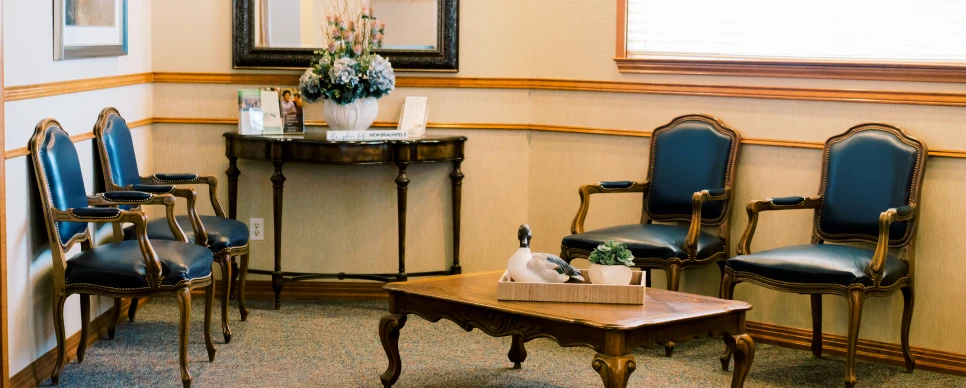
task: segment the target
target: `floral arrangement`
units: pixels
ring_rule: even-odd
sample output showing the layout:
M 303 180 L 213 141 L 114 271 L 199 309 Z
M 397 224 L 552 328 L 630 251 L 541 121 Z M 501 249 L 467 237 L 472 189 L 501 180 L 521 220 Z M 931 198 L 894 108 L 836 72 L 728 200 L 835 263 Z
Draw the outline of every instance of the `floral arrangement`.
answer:
M 341 105 L 352 103 L 358 99 L 370 97 L 379 98 L 391 92 L 395 85 L 395 76 L 390 61 L 373 52 L 382 46 L 386 24 L 377 20 L 371 7 L 363 6 L 359 15 L 354 21 L 347 17 L 349 13 L 343 1 L 342 11 L 335 15 L 327 15 L 324 31 L 328 42 L 328 47 L 314 53 L 319 56 L 313 60 L 311 65 L 300 78 L 300 90 L 303 99 L 311 103 L 325 98 Z
M 597 246 L 592 252 L 587 259 L 593 264 L 608 265 L 621 265 L 634 266 L 633 256 L 631 252 L 625 244 L 611 240 Z

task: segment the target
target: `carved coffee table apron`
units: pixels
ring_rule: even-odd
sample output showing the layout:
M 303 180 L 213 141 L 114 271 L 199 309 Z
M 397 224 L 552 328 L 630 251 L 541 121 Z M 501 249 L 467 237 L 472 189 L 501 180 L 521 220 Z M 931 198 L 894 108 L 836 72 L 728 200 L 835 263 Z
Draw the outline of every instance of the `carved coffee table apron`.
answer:
M 637 367 L 633 352 L 636 347 L 671 341 L 680 342 L 693 338 L 711 335 L 723 337 L 727 347 L 721 359 L 723 369 L 727 371 L 731 355 L 735 356 L 735 367 L 731 387 L 741 387 L 753 360 L 755 344 L 745 332 L 745 312 L 752 308 L 748 303 L 657 289 L 647 288 L 645 306 L 627 305 L 538 302 L 502 301 L 497 300 L 497 281 L 504 271 L 483 273 L 459 275 L 389 284 L 383 287 L 390 292 L 389 313 L 381 319 L 379 328 L 381 340 L 389 361 L 388 369 L 380 377 L 385 387 L 393 386 L 401 374 L 401 363 L 398 347 L 399 336 L 409 314 L 417 315 L 432 322 L 445 318 L 454 322 L 468 332 L 476 327 L 492 337 L 513 336 L 508 358 L 518 369 L 527 356 L 524 343 L 535 338 L 551 338 L 563 347 L 586 346 L 598 351 L 590 364 L 603 380 L 605 387 L 626 387 L 630 375 Z

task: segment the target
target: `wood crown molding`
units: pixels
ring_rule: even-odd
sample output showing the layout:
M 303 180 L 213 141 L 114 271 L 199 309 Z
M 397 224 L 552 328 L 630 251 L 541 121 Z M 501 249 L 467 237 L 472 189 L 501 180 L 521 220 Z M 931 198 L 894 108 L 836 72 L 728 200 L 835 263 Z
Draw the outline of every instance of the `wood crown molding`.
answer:
M 42 386 L 44 382 L 50 378 L 54 368 L 57 356 L 57 349 L 54 348 L 38 358 L 22 370 L 11 376 L 9 383 L 11 388 L 30 388 Z M 88 348 L 102 338 L 107 338 L 107 330 L 112 320 L 114 306 L 91 321 L 89 329 L 92 334 L 88 338 Z M 80 341 L 81 333 L 79 331 L 66 339 L 66 357 L 68 361 L 76 357 L 76 352 Z M 130 299 L 124 299 L 121 305 L 121 321 L 125 323 L 130 304 Z M 148 299 L 140 299 L 139 306 L 146 303 Z
M 61 95 L 141 84 L 153 82 L 154 73 L 138 73 L 131 74 L 75 80 L 47 83 L 12 86 L 3 88 L 4 100 L 9 101 L 14 101 Z
M 425 77 L 399 76 L 397 80 L 397 87 L 432 88 L 528 89 L 538 90 L 652 94 L 767 99 L 845 102 L 945 106 L 966 106 L 966 93 L 945 93 L 818 88 L 769 87 L 753 86 L 711 85 L 552 79 L 457 77 Z M 4 87 L 4 95 L 7 101 L 14 101 L 147 83 L 219 84 L 262 85 L 297 85 L 300 73 L 195 73 L 157 72 L 124 75 L 51 83 Z M 966 82 L 966 68 L 956 73 Z
M 428 123 L 426 128 L 437 129 L 496 130 L 515 130 L 583 134 L 637 137 L 651 137 L 651 131 L 643 131 L 616 129 L 533 124 L 481 123 Z M 209 125 L 237 125 L 237 118 L 190 118 L 168 117 L 157 117 L 130 122 L 129 127 L 134 128 L 150 124 L 186 124 Z M 768 146 L 813 149 L 823 149 L 825 143 L 817 142 L 754 138 L 742 138 L 742 144 Z M 966 159 L 966 151 L 934 149 L 929 151 L 929 156 Z M 6 151 L 4 155 L 6 159 L 29 155 L 29 150 L 25 147 Z M 73 135 L 71 139 L 76 142 L 94 138 L 92 132 Z M 393 128 L 397 127 L 397 122 L 375 122 L 372 127 Z M 307 120 L 304 125 L 311 126 L 325 126 L 326 122 L 319 120 Z

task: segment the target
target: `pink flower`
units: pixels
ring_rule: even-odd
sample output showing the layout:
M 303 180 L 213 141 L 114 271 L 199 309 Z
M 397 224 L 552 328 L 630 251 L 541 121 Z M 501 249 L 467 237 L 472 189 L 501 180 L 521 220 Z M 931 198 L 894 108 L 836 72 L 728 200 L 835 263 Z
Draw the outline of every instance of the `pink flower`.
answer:
M 336 50 L 336 46 L 335 42 L 330 42 L 328 46 L 328 51 L 331 52 L 335 52 Z
M 363 50 L 362 46 L 358 44 L 357 43 L 354 47 L 353 45 L 353 52 L 357 55 L 361 55 L 361 54 Z
M 361 11 L 363 15 L 368 15 L 371 13 L 371 9 L 367 6 L 363 6 Z
M 335 19 L 336 18 L 332 15 L 327 15 L 326 19 L 329 24 L 334 23 Z

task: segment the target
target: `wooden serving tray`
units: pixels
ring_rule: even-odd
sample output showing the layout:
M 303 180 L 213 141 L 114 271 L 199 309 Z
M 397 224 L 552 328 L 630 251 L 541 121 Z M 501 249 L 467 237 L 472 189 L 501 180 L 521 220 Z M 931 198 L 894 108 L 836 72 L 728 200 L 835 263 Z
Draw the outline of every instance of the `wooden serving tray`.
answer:
M 508 272 L 504 272 L 498 282 L 498 299 L 513 301 L 533 301 L 556 302 L 581 303 L 625 304 L 643 305 L 646 287 L 642 284 L 643 272 L 634 269 L 630 285 L 611 285 L 591 284 L 587 269 L 580 269 L 586 281 L 575 283 L 519 283 L 511 281 Z

